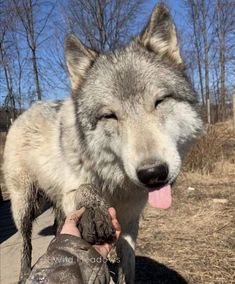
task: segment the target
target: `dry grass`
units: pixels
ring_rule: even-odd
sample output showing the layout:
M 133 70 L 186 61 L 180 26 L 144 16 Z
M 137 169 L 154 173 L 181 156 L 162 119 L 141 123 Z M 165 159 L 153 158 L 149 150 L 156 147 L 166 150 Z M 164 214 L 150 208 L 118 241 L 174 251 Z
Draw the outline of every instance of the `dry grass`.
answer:
M 184 170 L 191 172 L 199 171 L 203 174 L 208 174 L 214 171 L 217 160 L 218 161 L 230 159 L 231 155 L 230 151 L 235 151 L 235 134 L 231 126 L 233 122 L 229 121 L 225 123 L 218 123 L 214 125 L 207 126 L 205 130 L 206 133 L 199 139 L 191 149 L 185 159 L 184 164 Z M 235 165 L 235 159 L 234 162 Z

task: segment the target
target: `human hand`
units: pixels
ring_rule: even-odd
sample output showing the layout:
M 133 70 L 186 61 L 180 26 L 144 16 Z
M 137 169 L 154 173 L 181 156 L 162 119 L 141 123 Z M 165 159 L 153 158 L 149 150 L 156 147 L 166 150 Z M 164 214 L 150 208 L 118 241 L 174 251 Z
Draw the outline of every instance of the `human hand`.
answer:
M 65 222 L 60 233 L 61 234 L 67 234 L 79 237 L 81 237 L 81 235 L 77 227 L 77 224 L 80 219 L 82 215 L 85 211 L 85 207 L 82 207 L 81 209 L 71 212 L 66 218 Z
M 84 206 L 81 209 L 71 212 L 67 217 L 60 233 L 61 234 L 69 234 L 74 236 L 81 237 L 81 235 L 78 229 L 77 224 L 85 210 Z M 116 216 L 116 210 L 112 207 L 108 209 L 109 215 L 110 213 L 112 225 L 115 231 L 116 237 L 116 241 L 119 237 L 121 232 L 121 228 Z M 93 246 L 96 250 L 99 254 L 100 253 L 105 259 L 110 251 L 112 247 L 112 243 L 105 243 L 101 245 L 95 245 Z

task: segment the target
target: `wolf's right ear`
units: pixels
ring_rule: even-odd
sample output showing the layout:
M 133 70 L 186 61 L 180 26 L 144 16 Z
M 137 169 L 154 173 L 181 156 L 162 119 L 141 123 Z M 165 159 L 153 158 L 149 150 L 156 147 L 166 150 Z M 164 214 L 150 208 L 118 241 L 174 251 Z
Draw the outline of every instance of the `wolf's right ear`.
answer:
M 159 4 L 154 8 L 151 16 L 146 27 L 140 35 L 139 40 L 145 47 L 154 52 L 162 57 L 166 57 L 176 64 L 182 64 L 182 59 L 180 55 L 180 52 L 176 33 L 176 29 L 172 19 L 168 8 L 163 4 Z
M 98 56 L 96 52 L 90 49 L 83 44 L 77 37 L 72 34 L 71 34 L 66 37 L 65 42 L 65 56 L 66 62 L 70 77 L 72 88 L 73 90 L 77 89 L 86 75 L 87 72 L 91 67 L 93 63 L 97 57 Z

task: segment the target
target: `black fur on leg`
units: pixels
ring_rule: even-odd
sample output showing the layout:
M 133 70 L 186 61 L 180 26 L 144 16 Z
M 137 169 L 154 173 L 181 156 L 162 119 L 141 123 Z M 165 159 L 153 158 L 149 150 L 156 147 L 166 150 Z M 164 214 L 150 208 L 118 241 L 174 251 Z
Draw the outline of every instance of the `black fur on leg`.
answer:
M 19 283 L 25 283 L 30 274 L 31 270 L 31 261 L 32 255 L 31 257 L 32 251 L 31 237 L 32 231 L 32 224 L 26 217 L 24 221 L 23 220 L 24 224 L 22 229 L 23 243 L 22 255 L 21 262 L 21 267 L 20 274 Z
M 59 208 L 54 205 L 53 204 L 53 208 L 55 215 L 54 223 L 53 225 L 53 229 L 54 235 L 58 235 L 60 232 L 63 226 L 65 219 L 65 215 L 63 211 Z
M 40 204 L 39 204 L 43 194 L 39 191 L 35 185 L 32 185 L 32 187 L 28 194 L 26 203 L 25 204 L 25 210 L 23 215 L 22 216 L 22 220 L 20 230 L 21 233 L 23 238 L 23 244 L 21 261 L 21 265 L 19 281 L 21 284 L 25 283 L 30 274 L 31 270 L 32 250 L 32 244 L 31 240 L 32 234 L 32 225 L 34 220 L 37 216 L 37 214 L 40 208 Z

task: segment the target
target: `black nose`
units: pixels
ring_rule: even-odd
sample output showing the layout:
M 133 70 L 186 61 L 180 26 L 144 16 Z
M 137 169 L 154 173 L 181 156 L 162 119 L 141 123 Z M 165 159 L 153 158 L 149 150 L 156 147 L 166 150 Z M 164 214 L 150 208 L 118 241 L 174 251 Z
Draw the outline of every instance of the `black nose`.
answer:
M 166 182 L 168 175 L 169 172 L 167 164 L 163 163 L 163 164 L 152 166 L 145 166 L 137 170 L 137 174 L 139 181 L 149 187 L 152 187 L 160 185 L 166 183 Z

